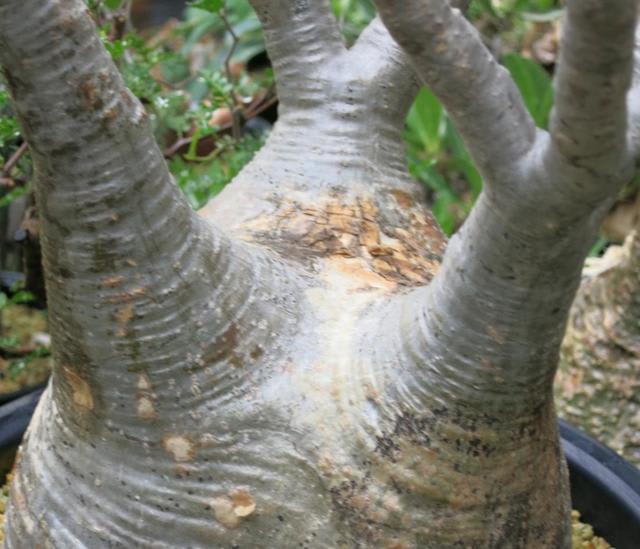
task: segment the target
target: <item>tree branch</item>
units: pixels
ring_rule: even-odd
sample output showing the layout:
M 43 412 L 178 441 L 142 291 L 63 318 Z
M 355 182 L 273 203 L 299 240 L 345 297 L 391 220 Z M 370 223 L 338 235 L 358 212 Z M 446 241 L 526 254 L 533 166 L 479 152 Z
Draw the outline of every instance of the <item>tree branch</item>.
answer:
M 71 406 L 68 416 L 79 423 L 86 414 L 98 414 L 111 406 L 111 419 L 118 418 L 128 424 L 153 419 L 151 404 L 140 410 L 130 407 L 115 412 L 113 402 L 121 398 L 136 402 L 135 376 L 155 374 L 158 383 L 173 376 L 181 380 L 184 368 L 197 368 L 213 356 L 219 364 L 216 380 L 235 370 L 223 358 L 254 337 L 255 330 L 243 329 L 243 319 L 253 310 L 248 306 L 262 278 L 268 285 L 271 271 L 259 257 L 245 258 L 239 248 L 194 213 L 173 181 L 155 141 L 146 114 L 137 99 L 126 89 L 117 70 L 99 40 L 91 17 L 81 0 L 9 0 L 0 4 L 0 57 L 24 134 L 34 158 L 37 201 L 42 219 L 42 245 L 53 339 L 55 366 L 53 391 L 60 408 Z M 234 319 L 234 345 L 225 342 L 230 318 Z M 190 359 L 183 356 L 184 349 L 191 349 Z
M 408 38 L 403 42 L 426 81 L 436 83 L 441 94 L 454 94 L 466 67 L 471 82 L 480 82 L 478 101 L 467 106 L 456 98 L 447 105 L 473 151 L 481 149 L 486 165 L 505 159 L 500 178 L 510 184 L 496 187 L 491 179 L 466 222 L 449 243 L 441 269 L 427 288 L 419 289 L 404 306 L 412 320 L 404 340 L 416 372 L 414 400 L 457 403 L 499 418 L 530 416 L 550 402 L 550 390 L 569 308 L 580 279 L 581 266 L 610 202 L 631 174 L 631 162 L 624 137 L 625 123 L 619 115 L 631 69 L 623 48 L 630 50 L 636 1 L 617 2 L 616 10 L 604 2 L 570 1 L 569 17 L 575 19 L 560 60 L 570 68 L 559 66 L 561 97 L 553 144 L 543 132 L 532 142 L 528 116 L 525 129 L 513 127 L 522 108 L 520 99 L 512 100 L 502 118 L 493 101 L 492 90 L 502 102 L 511 83 L 494 86 L 493 81 L 501 76 L 493 60 L 472 64 L 473 53 L 466 50 L 471 42 L 460 18 L 440 1 L 413 2 L 403 13 L 419 14 L 412 19 L 393 13 L 388 2 L 379 0 L 385 21 Z M 544 161 L 559 141 L 559 121 L 567 114 L 571 131 L 581 128 L 585 135 L 572 135 L 581 142 L 572 151 L 587 151 L 600 131 L 589 123 L 591 112 L 599 103 L 608 116 L 595 115 L 604 129 L 605 151 L 602 165 L 585 164 L 592 170 L 568 169 L 564 163 Z M 475 123 L 485 132 L 486 146 L 477 141 L 481 136 L 467 129 Z M 581 95 L 570 102 L 571 77 Z M 419 41 L 418 28 L 426 27 L 429 36 Z M 510 151 L 512 158 L 504 158 L 496 143 Z M 579 32 L 580 25 L 597 28 L 598 32 Z M 630 20 L 623 25 L 617 17 L 621 10 Z M 513 144 L 504 143 L 504 136 L 512 136 Z M 496 116 L 493 128 L 487 115 Z M 598 5 L 595 12 L 584 7 Z M 521 150 L 527 142 L 531 151 Z M 451 42 L 456 35 L 461 45 Z
M 637 2 L 633 0 L 616 0 L 609 2 L 601 0 L 568 1 L 559 60 L 555 80 L 555 104 L 550 123 L 551 138 L 544 159 L 548 170 L 580 182 L 571 191 L 577 199 L 592 206 L 614 191 L 619 182 L 612 174 L 618 175 L 623 167 L 629 167 L 629 151 L 627 147 L 627 133 L 628 115 L 626 103 L 632 73 L 634 34 L 637 18 Z
M 420 81 L 408 56 L 401 47 L 397 44 L 380 18 L 376 17 L 364 30 L 348 53 L 350 64 L 356 73 L 360 73 L 360 77 L 370 81 L 372 85 L 371 93 L 380 98 L 380 102 L 386 105 L 393 106 L 398 111 L 398 115 L 404 119 L 415 97 L 420 85 Z M 458 8 L 464 12 L 468 7 L 470 0 L 452 0 L 451 5 Z
M 508 180 L 515 162 L 528 152 L 535 138 L 535 126 L 507 70 L 500 66 L 483 44 L 476 31 L 467 21 L 459 10 L 451 8 L 446 0 L 407 0 L 400 10 L 397 3 L 391 0 L 374 0 L 382 19 L 392 35 L 408 54 L 418 74 L 442 102 L 461 134 L 479 168 L 489 184 L 497 180 Z
M 371 82 L 372 89 L 370 93 L 379 98 L 381 102 L 398 111 L 398 116 L 404 120 L 419 88 L 420 83 L 407 56 L 391 36 L 378 16 L 363 31 L 356 42 L 348 52 L 350 63 L 356 73 L 361 73 L 361 77 Z
M 331 9 L 330 0 L 251 0 L 251 4 L 255 10 L 263 26 L 267 50 L 273 66 L 277 82 L 282 114 L 286 114 L 287 109 L 304 109 L 315 106 L 326 99 L 316 90 L 316 72 L 345 50 L 337 23 Z

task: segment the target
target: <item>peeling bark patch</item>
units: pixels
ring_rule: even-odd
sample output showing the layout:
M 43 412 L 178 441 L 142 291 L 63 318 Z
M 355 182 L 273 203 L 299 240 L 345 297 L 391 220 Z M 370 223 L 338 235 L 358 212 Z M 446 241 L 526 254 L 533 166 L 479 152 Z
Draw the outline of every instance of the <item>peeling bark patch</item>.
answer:
M 88 410 L 94 410 L 94 402 L 89 384 L 78 374 L 69 367 L 63 367 L 63 372 L 65 379 L 71 387 L 73 394 L 73 402 L 77 405 Z
M 311 254 L 317 257 L 352 259 L 357 258 L 363 260 L 369 271 L 397 284 L 413 286 L 424 284 L 430 280 L 438 269 L 445 243 L 445 239 L 431 215 L 413 203 L 410 196 L 401 191 L 393 192 L 395 203 L 397 224 L 393 224 L 381 214 L 372 199 L 360 199 L 353 203 L 346 204 L 335 200 L 322 205 L 289 203 L 283 205 L 275 216 L 257 218 L 247 226 L 259 241 L 289 256 L 305 259 Z
M 176 462 L 184 462 L 191 461 L 195 454 L 195 448 L 193 443 L 186 437 L 182 435 L 167 435 L 162 440 L 162 444 L 166 452 L 169 453 Z
M 408 193 L 399 189 L 394 189 L 390 191 L 392 195 L 396 200 L 399 206 L 406 209 L 410 208 L 414 205 L 415 201 Z
M 235 528 L 240 524 L 241 520 L 245 519 L 255 513 L 256 508 L 256 504 L 248 491 L 244 490 L 236 490 L 228 496 L 222 496 L 213 499 L 210 504 L 215 518 L 219 522 L 228 528 Z

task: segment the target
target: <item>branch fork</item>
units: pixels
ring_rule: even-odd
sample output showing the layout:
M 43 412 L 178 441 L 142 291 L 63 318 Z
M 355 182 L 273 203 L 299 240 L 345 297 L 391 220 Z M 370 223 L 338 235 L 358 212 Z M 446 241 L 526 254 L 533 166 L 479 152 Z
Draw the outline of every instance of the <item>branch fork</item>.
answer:
M 51 386 L 36 414 L 21 456 L 8 517 L 7 548 L 49 543 L 55 546 L 288 546 L 313 542 L 325 547 L 570 546 L 567 478 L 559 447 L 551 391 L 560 341 L 583 261 L 605 206 L 632 174 L 637 156 L 637 107 L 627 106 L 632 77 L 636 0 L 570 0 L 556 83 L 557 100 L 549 133 L 536 129 L 508 72 L 496 62 L 460 11 L 443 0 L 374 1 L 380 14 L 350 50 L 344 47 L 328 0 L 252 0 L 263 25 L 279 88 L 282 117 L 263 151 L 200 217 L 191 211 L 172 180 L 140 105 L 131 96 L 102 46 L 82 0 L 6 0 L 0 4 L 0 57 L 24 132 L 33 152 L 56 367 Z M 401 138 L 404 116 L 418 84 L 415 74 L 441 99 L 484 176 L 486 187 L 467 222 L 450 243 L 438 268 L 444 241 L 405 170 Z

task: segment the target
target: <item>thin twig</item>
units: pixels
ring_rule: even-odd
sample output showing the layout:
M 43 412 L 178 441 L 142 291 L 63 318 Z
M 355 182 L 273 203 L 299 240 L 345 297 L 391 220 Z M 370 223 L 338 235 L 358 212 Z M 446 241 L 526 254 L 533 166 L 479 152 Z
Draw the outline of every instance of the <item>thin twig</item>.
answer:
M 244 118 L 248 120 L 257 116 L 272 106 L 278 101 L 278 97 L 274 95 L 264 102 L 264 97 L 255 103 L 258 106 L 249 106 L 247 110 L 244 114 Z M 163 152 L 164 158 L 171 158 L 183 147 L 191 144 L 192 140 L 191 136 L 177 139 L 173 144 L 166 148 Z M 219 134 L 232 128 L 232 124 L 224 124 L 219 129 L 217 133 Z M 269 95 L 268 91 L 265 97 Z
M 26 141 L 24 141 L 5 164 L 0 174 L 1 178 L 9 177 L 11 171 L 17 163 L 27 150 L 28 148 Z
M 181 148 L 190 144 L 193 138 L 190 137 L 184 137 L 178 139 L 170 146 L 163 151 L 164 158 L 170 158 L 174 156 Z
M 224 61 L 225 70 L 227 78 L 231 84 L 235 80 L 231 71 L 230 64 L 231 59 L 234 53 L 239 42 L 238 36 L 235 33 L 232 26 L 229 21 L 226 15 L 225 10 L 220 10 L 219 15 L 224 24 L 227 31 L 232 37 L 232 44 L 230 48 Z
M 278 96 L 274 95 L 268 99 L 268 100 L 261 104 L 258 101 L 258 106 L 252 108 L 251 106 L 248 108 L 246 113 L 244 113 L 244 117 L 248 120 L 263 113 L 265 111 L 270 107 L 278 102 Z
M 231 59 L 234 54 L 239 42 L 239 39 L 234 30 L 227 17 L 224 8 L 219 13 L 219 15 L 224 24 L 225 28 L 232 38 L 232 43 L 224 62 L 225 70 L 228 81 L 233 85 L 235 81 L 231 70 L 230 63 Z M 236 142 L 240 140 L 241 136 L 241 113 L 240 109 L 241 105 L 236 96 L 235 93 L 232 93 L 234 104 L 231 109 L 232 115 L 232 136 Z

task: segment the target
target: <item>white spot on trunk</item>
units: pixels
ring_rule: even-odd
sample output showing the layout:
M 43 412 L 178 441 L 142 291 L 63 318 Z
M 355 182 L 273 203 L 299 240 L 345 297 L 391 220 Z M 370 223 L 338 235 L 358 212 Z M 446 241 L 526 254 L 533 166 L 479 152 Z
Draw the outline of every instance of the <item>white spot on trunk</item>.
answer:
M 238 490 L 232 494 L 233 509 L 234 513 L 237 517 L 244 518 L 249 516 L 255 512 L 256 504 L 247 490 Z
M 193 443 L 187 438 L 181 435 L 167 435 L 162 442 L 164 448 L 173 458 L 176 462 L 183 462 L 190 461 L 193 457 L 195 450 Z
M 215 498 L 210 503 L 216 520 L 228 528 L 233 528 L 239 525 L 240 521 L 248 517 L 254 513 L 257 505 L 247 490 L 240 489 L 235 491 L 228 496 L 223 496 Z
M 137 388 L 140 390 L 151 390 L 152 386 L 149 378 L 148 375 L 144 374 L 139 374 L 138 377 Z
M 237 527 L 240 521 L 240 517 L 236 516 L 233 510 L 233 505 L 230 499 L 225 496 L 212 499 L 210 503 L 215 519 L 227 528 L 232 528 Z
M 138 416 L 142 419 L 148 420 L 156 417 L 156 413 L 153 400 L 147 395 L 144 395 L 138 398 L 137 409 Z

